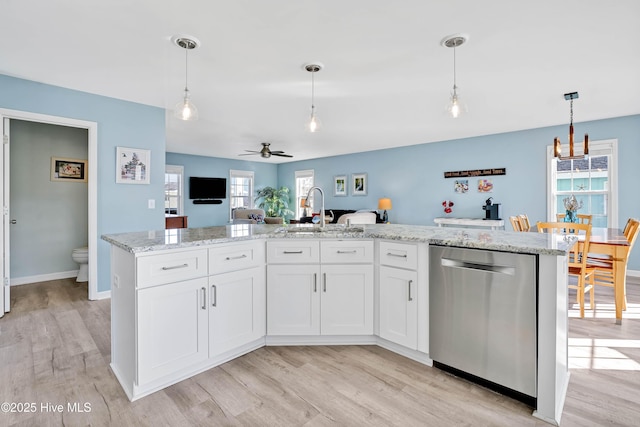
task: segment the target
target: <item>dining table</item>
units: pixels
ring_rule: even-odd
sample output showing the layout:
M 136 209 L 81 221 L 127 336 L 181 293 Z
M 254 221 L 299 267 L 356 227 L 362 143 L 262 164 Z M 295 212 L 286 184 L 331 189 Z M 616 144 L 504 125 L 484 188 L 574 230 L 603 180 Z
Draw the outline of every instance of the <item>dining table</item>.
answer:
M 627 259 L 629 248 L 629 243 L 622 229 L 616 228 L 592 227 L 592 229 L 589 246 L 589 253 L 591 254 L 611 256 L 613 262 L 613 275 L 616 324 L 622 324 L 622 312 L 626 305 L 626 279 Z M 577 235 L 578 240 L 584 239 L 584 235 Z M 537 227 L 533 226 L 530 231 L 537 232 Z

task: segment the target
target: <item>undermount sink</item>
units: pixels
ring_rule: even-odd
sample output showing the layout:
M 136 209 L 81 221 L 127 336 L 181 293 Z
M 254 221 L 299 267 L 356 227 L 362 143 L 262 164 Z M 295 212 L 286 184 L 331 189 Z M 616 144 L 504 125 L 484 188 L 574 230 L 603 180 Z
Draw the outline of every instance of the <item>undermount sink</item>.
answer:
M 289 225 L 291 226 L 281 227 L 276 232 L 289 233 L 354 233 L 363 232 L 365 228 L 356 226 L 334 225 L 328 225 L 324 227 L 321 227 L 317 225 Z

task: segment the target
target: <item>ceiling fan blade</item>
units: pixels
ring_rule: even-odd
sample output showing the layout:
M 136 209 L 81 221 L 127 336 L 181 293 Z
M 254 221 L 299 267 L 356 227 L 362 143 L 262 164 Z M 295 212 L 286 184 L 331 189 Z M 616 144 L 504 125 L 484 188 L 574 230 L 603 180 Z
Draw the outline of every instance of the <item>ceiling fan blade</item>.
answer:
M 249 153 L 245 153 L 237 154 L 240 156 L 245 156 L 252 155 L 261 154 L 258 152 L 253 152 Z
M 286 154 L 282 154 L 275 152 L 271 152 L 271 154 L 275 156 L 286 157 L 292 158 L 294 156 Z
M 283 154 L 286 152 L 279 150 L 275 150 L 277 151 L 271 151 L 272 154 Z

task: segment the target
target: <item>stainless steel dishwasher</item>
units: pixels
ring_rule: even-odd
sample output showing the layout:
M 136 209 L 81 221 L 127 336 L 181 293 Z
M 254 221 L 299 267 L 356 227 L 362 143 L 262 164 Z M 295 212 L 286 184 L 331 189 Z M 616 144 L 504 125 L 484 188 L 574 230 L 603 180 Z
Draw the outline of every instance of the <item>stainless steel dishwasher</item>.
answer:
M 430 356 L 439 368 L 452 368 L 517 392 L 535 399 L 537 395 L 536 383 L 537 355 L 537 278 L 536 274 L 537 256 L 531 255 L 432 245 L 430 247 L 429 318 Z

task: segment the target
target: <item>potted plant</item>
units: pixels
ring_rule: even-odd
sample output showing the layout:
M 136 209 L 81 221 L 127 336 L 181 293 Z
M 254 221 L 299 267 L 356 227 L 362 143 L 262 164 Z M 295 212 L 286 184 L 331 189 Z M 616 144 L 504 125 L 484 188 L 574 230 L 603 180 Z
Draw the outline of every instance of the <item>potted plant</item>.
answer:
M 289 209 L 289 189 L 283 186 L 279 189 L 268 186 L 261 189 L 257 190 L 257 196 L 254 201 L 256 202 L 260 201 L 258 207 L 265 210 L 266 217 L 282 217 L 283 221 L 287 216 L 293 216 L 294 212 Z

